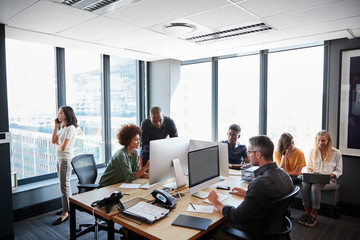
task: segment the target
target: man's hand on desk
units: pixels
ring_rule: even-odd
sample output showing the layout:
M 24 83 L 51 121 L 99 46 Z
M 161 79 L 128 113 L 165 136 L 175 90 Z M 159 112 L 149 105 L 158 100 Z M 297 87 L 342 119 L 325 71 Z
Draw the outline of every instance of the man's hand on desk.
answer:
M 236 195 L 243 197 L 245 197 L 246 193 L 246 190 L 242 188 L 236 187 L 235 186 L 232 190 L 232 192 Z
M 213 206 L 216 207 L 222 214 L 222 210 L 224 206 L 219 200 L 218 202 L 218 196 L 217 192 L 213 190 L 208 196 L 208 199 Z

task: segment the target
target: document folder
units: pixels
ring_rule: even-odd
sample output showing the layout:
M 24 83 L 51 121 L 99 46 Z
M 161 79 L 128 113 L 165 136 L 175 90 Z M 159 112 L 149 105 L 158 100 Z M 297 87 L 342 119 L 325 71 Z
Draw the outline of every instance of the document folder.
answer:
M 212 221 L 211 219 L 203 218 L 180 214 L 173 222 L 172 225 L 190 228 L 202 230 L 207 230 L 210 225 Z
M 134 218 L 143 222 L 152 224 L 152 223 L 156 222 L 167 215 L 170 211 L 169 209 L 166 209 L 150 203 L 150 201 L 142 198 L 136 198 L 134 199 L 129 201 L 125 203 L 124 204 L 124 208 L 125 208 L 121 213 L 130 217 Z

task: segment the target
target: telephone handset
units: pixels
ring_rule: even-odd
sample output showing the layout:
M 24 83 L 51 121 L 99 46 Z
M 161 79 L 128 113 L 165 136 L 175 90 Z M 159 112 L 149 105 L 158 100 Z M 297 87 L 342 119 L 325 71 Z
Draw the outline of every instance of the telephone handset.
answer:
M 163 206 L 167 208 L 174 208 L 175 204 L 177 203 L 178 199 L 175 198 L 165 191 L 161 189 L 156 189 L 151 192 L 152 196 L 156 199 L 155 202 L 155 203 L 159 203 Z
M 114 204 L 118 204 L 121 209 L 124 209 L 124 207 L 120 200 L 123 196 L 123 193 L 120 191 L 115 191 L 108 197 L 104 198 L 101 200 L 96 201 L 91 204 L 92 207 L 100 206 L 101 207 L 105 206 L 106 212 L 107 213 L 109 213 Z

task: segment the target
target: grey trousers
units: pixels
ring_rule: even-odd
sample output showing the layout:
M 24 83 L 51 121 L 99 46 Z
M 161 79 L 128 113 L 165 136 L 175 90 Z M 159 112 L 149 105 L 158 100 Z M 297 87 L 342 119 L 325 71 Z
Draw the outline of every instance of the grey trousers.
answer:
M 57 171 L 60 183 L 60 188 L 62 195 L 62 200 L 63 212 L 68 212 L 69 210 L 69 197 L 73 195 L 72 194 L 70 182 L 71 172 L 72 168 L 70 160 L 59 159 L 57 162 Z
M 308 206 L 314 209 L 320 209 L 321 195 L 321 190 L 327 190 L 336 189 L 336 179 L 332 178 L 329 184 L 314 184 L 302 182 L 302 192 L 303 204 L 304 206 Z

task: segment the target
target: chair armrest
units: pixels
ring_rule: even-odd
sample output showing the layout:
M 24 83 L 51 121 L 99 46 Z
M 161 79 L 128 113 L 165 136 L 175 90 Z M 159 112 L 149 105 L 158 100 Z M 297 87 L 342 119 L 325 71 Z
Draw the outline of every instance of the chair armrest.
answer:
M 78 184 L 77 187 L 80 188 L 85 189 L 87 191 L 93 190 L 94 189 L 99 188 L 99 184 Z
M 230 227 L 227 227 L 222 230 L 223 232 L 239 239 L 251 240 L 253 238 L 250 235 L 243 231 Z

